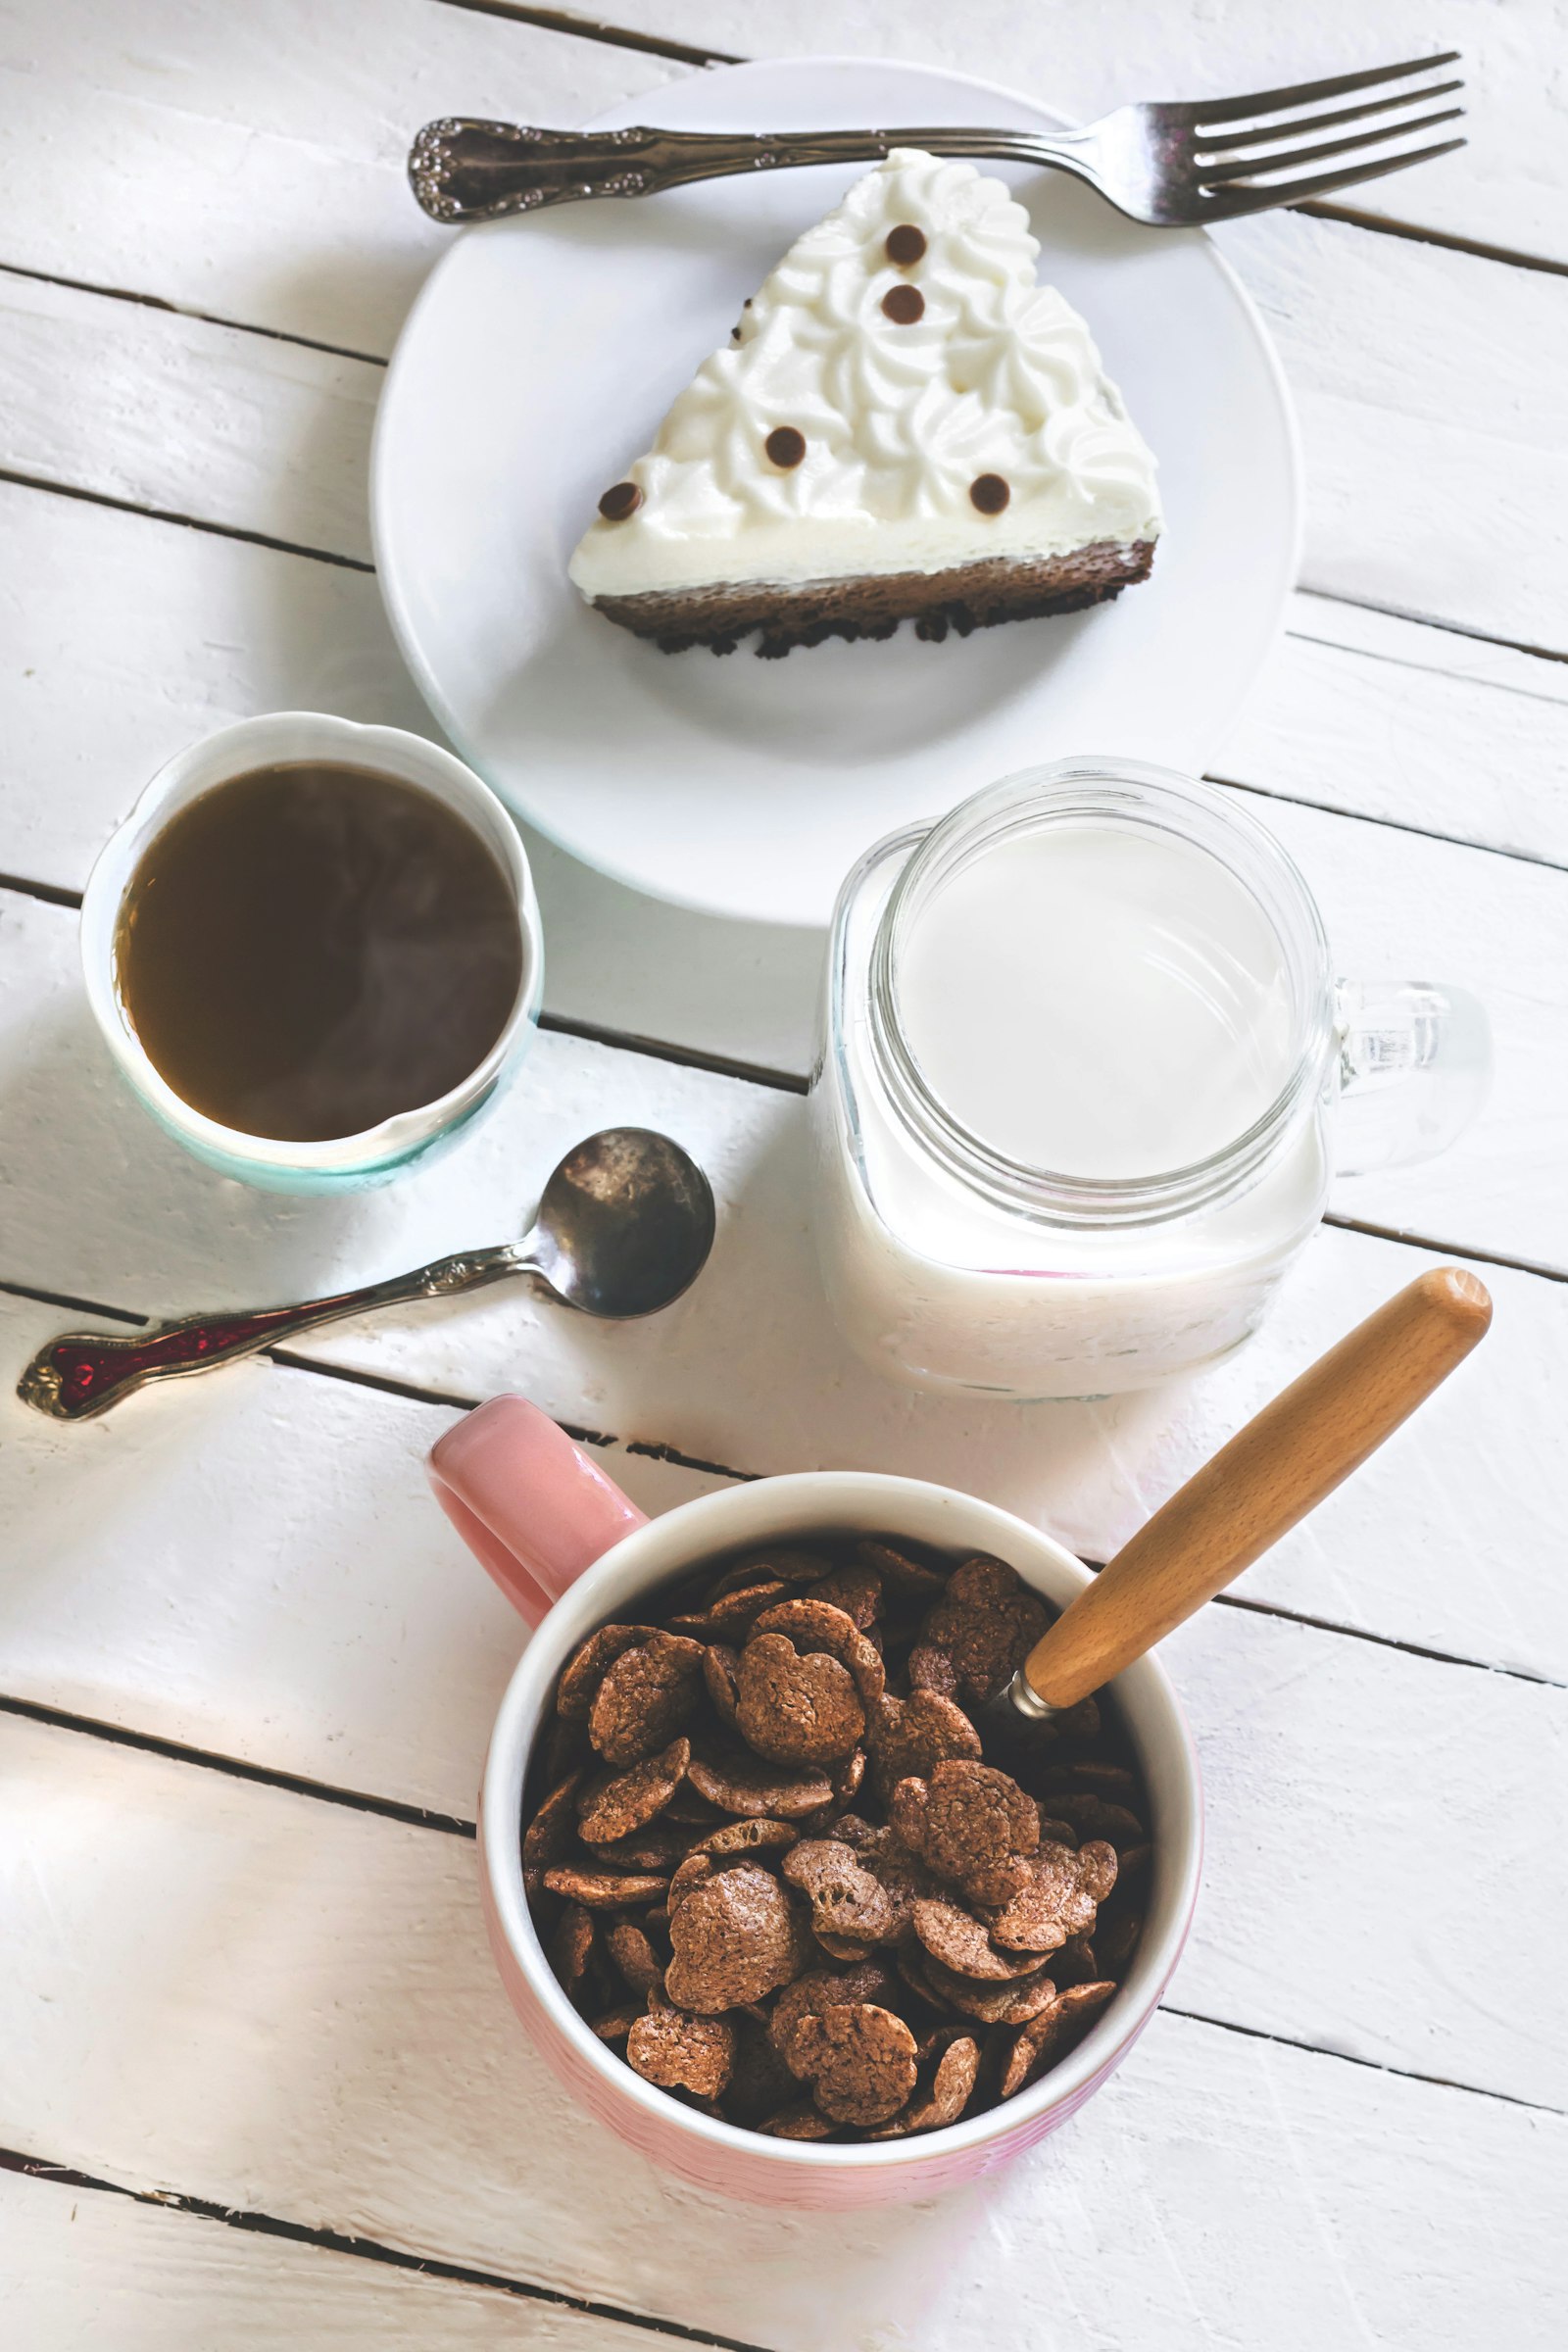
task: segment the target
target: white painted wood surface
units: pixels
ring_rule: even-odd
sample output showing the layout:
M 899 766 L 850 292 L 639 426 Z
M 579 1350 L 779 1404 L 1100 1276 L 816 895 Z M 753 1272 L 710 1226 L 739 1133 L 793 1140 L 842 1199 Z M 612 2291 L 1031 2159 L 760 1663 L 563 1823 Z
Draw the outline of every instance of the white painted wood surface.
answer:
M 1555 2006 L 1557 1885 L 1530 1865 L 1538 1844 L 1568 1836 L 1561 1787 L 1568 1696 L 1561 1689 L 1230 1607 L 1211 1610 L 1170 1644 L 1211 1791 L 1205 1903 L 1175 2000 L 1229 2023 L 1552 2106 L 1568 2105 L 1568 2021 Z M 186 1450 L 183 1497 L 170 1495 L 170 1443 L 92 1467 L 46 1550 L 53 1572 L 24 1573 L 0 1641 L 7 1694 L 471 1823 L 486 1733 L 524 1636 L 420 1493 L 419 1455 L 452 1413 L 385 1397 L 354 1414 L 340 1385 L 258 1365 L 206 1407 L 194 1479 Z M 1506 1938 L 1434 1933 L 1453 1899 L 1453 1853 L 1485 1846 L 1510 1896 Z M 648 1509 L 663 1509 L 717 1481 L 609 1448 L 603 1460 Z M 276 1480 L 277 1461 L 353 1461 L 353 1478 Z M 15 1516 L 24 1553 L 34 1549 L 37 1522 L 24 1505 Z M 1424 1771 L 1412 1778 L 1391 1760 L 1420 1750 Z M 108 1495 L 122 1497 L 112 1533 L 103 1526 Z
M 1568 279 L 1293 214 L 1231 224 L 1217 240 L 1267 318 L 1292 380 L 1308 466 L 1306 583 L 1319 590 L 1561 652 L 1568 568 L 1568 463 L 1559 446 L 1557 390 L 1568 363 Z M 0 468 L 61 480 L 364 561 L 369 556 L 357 453 L 368 441 L 376 367 L 190 316 L 0 274 Z M 282 39 L 296 32 L 301 0 L 269 0 Z M 330 215 L 317 217 L 314 237 L 341 250 Z M 306 431 L 310 387 L 320 395 L 317 422 Z M 54 396 L 59 381 L 74 384 L 71 401 Z
M 1179 99 L 1264 89 L 1458 49 L 1467 85 L 1469 152 L 1443 165 L 1348 191 L 1341 202 L 1360 214 L 1545 258 L 1568 259 L 1564 208 L 1563 92 L 1557 73 L 1566 24 L 1560 0 L 1449 0 L 1438 11 L 1421 0 L 1381 0 L 1370 10 L 1332 0 L 1309 11 L 1281 12 L 1257 0 L 1099 0 L 1091 30 L 1076 0 L 973 0 L 960 11 L 909 7 L 905 0 L 794 0 L 768 12 L 741 0 L 622 0 L 613 21 L 661 38 L 735 56 L 826 53 L 902 57 L 1025 88 L 1074 121 L 1088 121 L 1131 98 Z
M 9 1236 L 29 1283 L 143 1314 L 314 1294 L 495 1238 L 517 1225 L 556 1157 L 599 1117 L 658 1123 L 687 1142 L 713 1175 L 722 1216 L 711 1275 L 657 1324 L 616 1328 L 577 1322 L 516 1285 L 472 1301 L 343 1326 L 299 1345 L 303 1356 L 410 1383 L 463 1400 L 519 1385 L 564 1420 L 749 1473 L 863 1464 L 981 1488 L 1100 1558 L 1270 1393 L 1428 1259 L 1420 1250 L 1327 1229 L 1317 1237 L 1255 1346 L 1204 1380 L 1099 1404 L 1043 1405 L 916 1396 L 867 1375 L 837 1338 L 817 1283 L 804 1209 L 804 1104 L 767 1089 L 570 1039 L 541 1035 L 523 1077 L 460 1155 L 360 1200 L 278 1203 L 232 1184 L 216 1184 L 127 1105 L 71 990 L 71 921 L 65 910 L 14 899 L 0 927 L 0 973 L 14 942 L 28 973 L 55 979 L 48 1000 L 16 990 L 29 1020 L 0 1044 Z M 1318 1520 L 1253 1570 L 1251 1590 L 1308 1613 L 1526 1671 L 1568 1673 L 1568 1613 L 1545 1522 L 1561 1493 L 1561 1425 L 1568 1289 L 1522 1272 L 1497 1276 L 1500 1321 L 1484 1357 Z M 18 1462 L 114 1460 L 140 1439 L 190 1462 L 189 1413 L 220 1409 L 205 1388 L 134 1398 L 110 1419 L 61 1438 L 9 1399 L 1 1406 Z M 103 1171 L 91 1232 L 65 1233 L 58 1198 L 77 1166 Z M 1490 1439 L 1479 1459 L 1455 1465 L 1454 1444 L 1472 1425 L 1480 1391 Z M 1361 1528 L 1353 1557 L 1340 1551 L 1350 1525 Z M 236 1371 L 214 1390 L 261 1375 Z
M 363 467 L 380 365 L 441 238 L 409 203 L 401 172 L 409 130 L 451 108 L 568 122 L 689 70 L 677 59 L 431 1 L 12 0 L 0 21 L 0 1352 L 13 1364 L 73 1315 L 6 1285 L 145 1313 L 333 1286 L 508 1231 L 564 1145 L 612 1116 L 669 1125 L 712 1169 L 723 1220 L 711 1274 L 652 1329 L 586 1330 L 518 1291 L 325 1335 L 288 1365 L 254 1364 L 65 1434 L 0 1399 L 0 2147 L 210 2215 L 0 2169 L 7 2336 L 28 2352 L 352 2345 L 630 2347 L 676 2328 L 785 2352 L 936 2351 L 1018 2336 L 1056 2352 L 1559 2343 L 1568 2059 L 1558 1988 L 1568 1706 L 1565 1213 L 1568 667 L 1568 492 L 1558 427 L 1567 350 L 1559 5 L 1281 13 L 1253 0 L 891 6 L 622 0 L 620 24 L 696 48 L 879 51 L 1024 82 L 1074 111 L 1463 45 L 1477 118 L 1465 157 L 1352 197 L 1360 222 L 1280 216 L 1232 232 L 1230 255 L 1271 321 L 1301 408 L 1312 495 L 1305 577 L 1273 667 L 1213 763 L 1302 860 L 1348 969 L 1465 980 L 1492 1007 L 1499 1075 L 1489 1112 L 1446 1163 L 1338 1188 L 1335 1214 L 1412 1239 L 1325 1227 L 1254 1346 L 1201 1382 L 1095 1408 L 946 1403 L 883 1388 L 844 1354 L 819 1298 L 802 1207 L 799 1096 L 615 1044 L 627 1035 L 797 1076 L 808 1066 L 819 942 L 657 907 L 533 842 L 550 941 L 550 1010 L 609 1038 L 542 1037 L 514 1094 L 444 1163 L 352 1201 L 269 1201 L 186 1163 L 117 1092 L 78 1003 L 69 896 L 147 773 L 195 732 L 254 710 L 302 703 L 424 727 L 368 577 Z M 1268 1395 L 1440 1245 L 1494 1255 L 1495 1330 L 1452 1390 L 1171 1650 L 1205 1757 L 1211 1844 L 1203 1910 L 1171 2000 L 1120 2079 L 1059 2138 L 980 2193 L 851 2224 L 737 2212 L 671 2188 L 565 2106 L 516 2034 L 482 1950 L 466 1837 L 486 1725 L 521 1634 L 422 1493 L 421 1452 L 467 1398 L 514 1385 L 604 1442 L 604 1462 L 651 1511 L 743 1473 L 857 1461 L 974 1488 L 1101 1557 Z M 284 2238 L 210 2218 L 237 2209 L 287 2226 Z M 391 2267 L 376 2245 L 472 2277 Z
M 0 2270 L 6 2278 L 8 2332 L 19 2346 L 49 2345 L 53 2352 L 263 2352 L 286 2343 L 291 2352 L 343 2352 L 350 2346 L 388 2352 L 646 2352 L 647 2333 L 600 2315 L 580 2313 L 551 2302 L 267 2235 L 153 2202 L 64 2187 L 47 2179 L 0 2173 Z
M 576 2112 L 517 2033 L 483 1944 L 469 1842 L 37 1727 L 0 1724 L 0 1752 L 14 1801 L 0 1817 L 0 1865 L 13 1934 L 0 2021 L 13 2056 L 0 2084 L 0 2119 L 22 2113 L 62 2164 L 138 2189 L 168 2188 L 600 2299 L 611 2278 L 619 2307 L 794 2352 L 831 2345 L 982 2346 L 1014 2326 L 1025 2285 L 1047 2345 L 1138 2352 L 1217 2340 L 1274 2347 L 1391 2342 L 1464 2352 L 1489 2339 L 1545 2351 L 1568 2131 L 1561 2116 L 1369 2069 L 1174 2014 L 1158 2017 L 1131 2062 L 1063 2136 L 977 2188 L 924 2207 L 836 2218 L 744 2210 L 670 2185 Z M 40 1879 L 35 1857 L 52 1845 L 79 1856 L 77 1868 Z

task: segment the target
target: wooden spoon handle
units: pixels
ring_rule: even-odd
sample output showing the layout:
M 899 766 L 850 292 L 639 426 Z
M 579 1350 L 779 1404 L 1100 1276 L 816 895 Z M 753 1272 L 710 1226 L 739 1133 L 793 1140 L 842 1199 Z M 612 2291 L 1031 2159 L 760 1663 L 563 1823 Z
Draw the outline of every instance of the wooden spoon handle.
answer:
M 1440 1267 L 1423 1274 L 1361 1323 L 1257 1415 L 1153 1515 L 1038 1642 L 1023 1667 L 1035 1694 L 1054 1708 L 1067 1707 L 1107 1682 L 1234 1580 L 1360 1465 L 1444 1380 L 1482 1339 L 1491 1321 L 1492 1301 L 1484 1284 L 1458 1267 Z

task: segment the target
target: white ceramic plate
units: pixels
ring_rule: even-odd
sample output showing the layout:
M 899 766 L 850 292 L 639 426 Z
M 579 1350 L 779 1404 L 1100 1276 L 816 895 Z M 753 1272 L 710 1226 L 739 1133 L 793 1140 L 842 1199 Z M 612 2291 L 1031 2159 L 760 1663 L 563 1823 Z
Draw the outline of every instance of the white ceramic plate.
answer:
M 1294 423 L 1279 368 L 1254 308 L 1202 233 L 1139 230 L 1066 177 L 987 165 L 1013 183 L 1042 243 L 1041 270 L 1083 312 L 1159 462 L 1167 520 L 1151 582 L 1081 615 L 1010 624 L 932 647 L 905 628 L 891 642 L 834 642 L 767 662 L 751 653 L 664 655 L 592 614 L 569 586 L 564 565 L 603 490 L 647 444 L 662 414 L 792 239 L 840 199 L 856 172 L 826 168 L 721 181 L 646 200 L 588 204 L 466 231 L 429 278 L 399 341 L 381 402 L 372 465 L 372 514 L 381 589 L 403 653 L 455 746 L 518 811 L 579 858 L 646 892 L 724 915 L 821 925 L 847 868 L 871 842 L 1023 765 L 1075 753 L 1120 753 L 1200 769 L 1269 650 L 1297 565 L 1299 495 Z M 1059 120 L 1026 99 L 960 76 L 909 66 L 834 59 L 761 63 L 698 74 L 601 117 L 600 127 L 652 120 L 673 128 L 760 130 L 921 122 L 1052 126 Z

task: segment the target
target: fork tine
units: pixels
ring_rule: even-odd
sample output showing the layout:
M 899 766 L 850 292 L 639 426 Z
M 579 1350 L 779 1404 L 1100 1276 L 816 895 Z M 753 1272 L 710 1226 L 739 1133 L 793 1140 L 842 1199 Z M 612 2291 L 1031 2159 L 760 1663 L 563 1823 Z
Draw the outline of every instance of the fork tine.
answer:
M 1256 212 L 1320 199 L 1345 188 L 1388 174 L 1457 150 L 1469 143 L 1461 136 L 1412 153 L 1265 188 L 1222 187 L 1215 192 L 1202 217 L 1205 221 L 1223 221 Z
M 1457 78 L 1432 86 L 1400 90 L 1358 106 L 1301 118 L 1297 117 L 1232 131 L 1193 135 L 1194 148 L 1204 152 L 1232 149 L 1321 129 L 1335 128 L 1382 112 L 1423 104 L 1464 88 L 1463 80 Z M 1398 126 L 1388 124 L 1389 135 L 1395 135 Z
M 1379 69 L 1225 99 L 1192 102 L 1189 117 L 1195 124 L 1214 124 L 1244 120 L 1252 116 L 1283 111 L 1347 95 L 1402 77 L 1459 63 L 1460 52 L 1447 52 Z
M 1195 166 L 1195 175 L 1205 188 L 1310 165 L 1338 156 L 1377 146 L 1386 147 L 1392 137 L 1411 135 L 1463 117 L 1465 109 L 1452 107 L 1404 124 L 1378 126 L 1345 138 L 1279 153 L 1242 157 L 1208 166 Z

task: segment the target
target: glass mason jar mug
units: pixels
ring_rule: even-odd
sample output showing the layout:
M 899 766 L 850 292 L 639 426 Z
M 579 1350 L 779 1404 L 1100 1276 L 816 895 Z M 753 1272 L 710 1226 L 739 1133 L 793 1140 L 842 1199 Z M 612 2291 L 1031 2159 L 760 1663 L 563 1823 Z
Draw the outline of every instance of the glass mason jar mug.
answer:
M 1483 1099 L 1491 1060 L 1485 1009 L 1464 992 L 1420 983 L 1358 985 L 1334 980 L 1321 915 L 1298 867 L 1270 833 L 1222 791 L 1145 764 L 1083 758 L 1029 771 L 983 790 L 937 824 L 887 838 L 854 867 L 841 892 L 830 944 L 823 1036 L 812 1087 L 813 1221 L 826 1288 L 844 1335 L 872 1367 L 915 1386 L 1049 1398 L 1138 1389 L 1220 1357 L 1253 1330 L 1285 1269 L 1320 1219 L 1331 1176 L 1429 1157 L 1452 1141 Z

